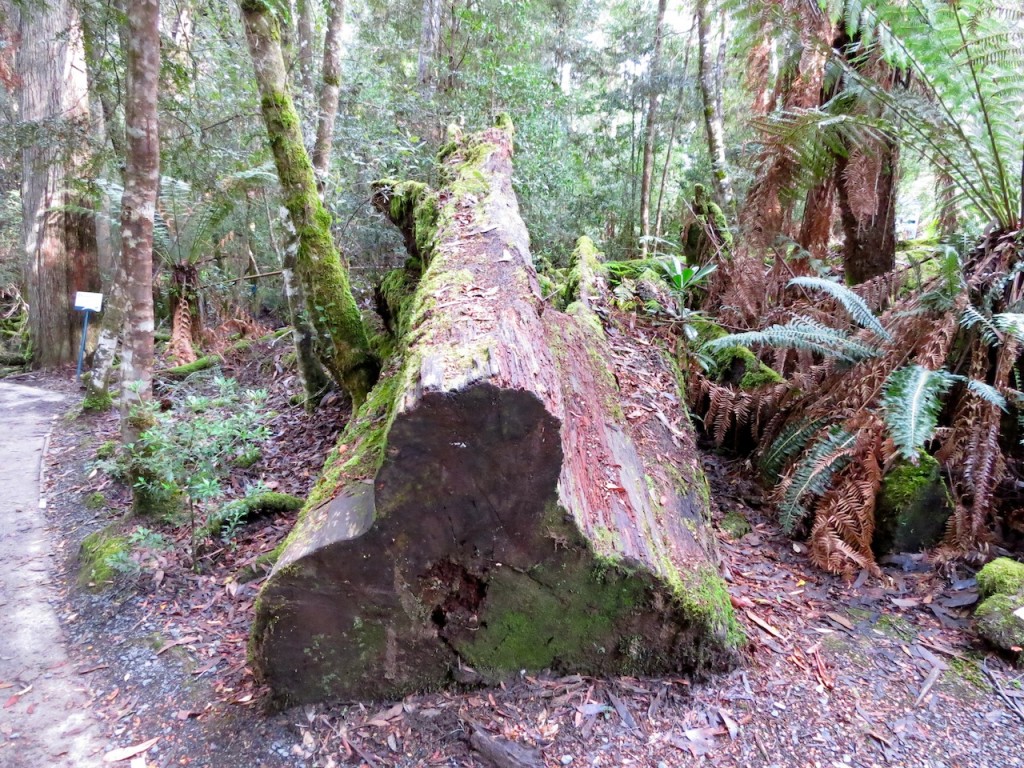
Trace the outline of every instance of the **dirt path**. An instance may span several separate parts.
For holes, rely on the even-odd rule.
[[[100,765],[104,743],[89,710],[88,698],[66,655],[63,636],[54,607],[57,599],[50,580],[55,565],[42,511],[45,501],[39,497],[39,468],[47,432],[63,396],[18,384],[0,383],[0,576],[0,732],[0,763],[8,768],[26,768]]]

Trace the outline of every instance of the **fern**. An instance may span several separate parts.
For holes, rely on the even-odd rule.
[[[807,422],[795,422],[787,426],[772,443],[770,447],[760,462],[761,469],[772,482],[777,482],[783,467],[803,450],[811,439],[825,424],[827,420],[823,418],[818,418]]]
[[[891,336],[882,325],[862,298],[849,288],[837,282],[815,277],[804,276],[793,278],[787,285],[802,287],[821,291],[826,293],[840,303],[856,323],[872,332],[877,336],[887,341],[891,340]]]
[[[708,342],[703,349],[711,353],[733,346],[766,346],[804,350],[831,357],[850,363],[854,363],[880,355],[880,348],[854,339],[844,332],[824,325],[806,317],[798,316],[785,325],[774,325],[759,331],[752,331],[728,335]]]
[[[778,507],[780,523],[784,531],[789,533],[811,513],[803,502],[804,497],[820,497],[829,490],[834,475],[848,465],[857,441],[857,435],[835,425],[825,437],[813,445],[803,454],[780,486],[781,496]]]
[[[882,403],[885,422],[900,454],[916,464],[920,447],[933,436],[941,408],[941,398],[953,384],[955,378],[946,371],[931,371],[919,365],[911,365],[893,372],[887,379],[883,394]]]

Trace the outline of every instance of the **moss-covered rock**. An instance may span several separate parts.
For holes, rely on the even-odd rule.
[[[713,367],[711,373],[717,381],[749,390],[783,382],[784,378],[780,374],[760,360],[752,350],[742,345],[735,345],[712,352]]]
[[[977,574],[977,584],[980,595],[984,598],[996,595],[1012,595],[1024,592],[1024,563],[1004,557],[993,560],[983,567]]]
[[[916,552],[935,545],[941,538],[952,510],[952,503],[938,462],[930,455],[922,453],[917,464],[901,460],[886,475],[876,503],[873,549],[879,555],[894,552]]]
[[[112,584],[117,573],[116,564],[119,558],[126,558],[130,551],[130,544],[126,538],[109,528],[90,534],[81,542],[79,554],[79,585],[93,591],[101,591]]]
[[[724,515],[719,525],[720,529],[732,539],[740,539],[752,530],[751,525],[743,514],[737,510],[731,510]]]
[[[106,496],[101,492],[94,492],[89,494],[84,498],[83,502],[86,508],[92,510],[102,509],[106,504]]]
[[[983,601],[976,610],[975,617],[979,634],[995,647],[1007,651],[1024,648],[1024,593],[1010,595],[997,593]]]

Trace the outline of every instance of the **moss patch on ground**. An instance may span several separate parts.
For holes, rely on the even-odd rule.
[[[78,581],[80,585],[93,591],[101,591],[112,584],[117,574],[116,562],[120,559],[128,556],[132,547],[127,538],[110,529],[105,529],[91,534],[82,541],[79,552],[79,574]]]

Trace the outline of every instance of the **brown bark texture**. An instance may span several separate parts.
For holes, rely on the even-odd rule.
[[[30,4],[21,11],[20,46],[17,57],[21,127],[34,134],[22,149],[22,183],[24,264],[23,269],[29,307],[29,323],[35,366],[50,367],[74,362],[79,351],[81,315],[72,308],[76,291],[101,291],[94,217],[66,210],[64,206],[84,206],[70,188],[87,160],[80,152],[89,129],[89,105],[81,24],[76,10],[68,0],[53,0],[46,4]]]
[[[322,190],[324,181],[329,173],[334,136],[334,128],[338,110],[340,94],[342,43],[345,9],[344,0],[331,0],[329,11],[328,26],[325,35],[324,56],[316,138],[313,153],[312,162],[318,178],[318,185]]]
[[[707,523],[707,498],[687,419],[676,425],[652,417],[636,425],[622,414],[615,359],[595,309],[604,290],[593,244],[581,240],[574,270],[578,298],[565,313],[543,302],[512,184],[511,125],[503,124],[460,141],[443,163],[444,188],[435,194],[420,184],[385,182],[378,187],[376,205],[405,230],[414,255],[395,283],[407,288],[392,294],[401,350],[340,440],[260,595],[250,646],[254,668],[283,704],[324,698],[389,698],[463,679],[496,679],[525,668],[594,673],[663,672],[721,667],[732,661],[741,638],[717,570]]]
[[[835,173],[837,198],[844,238],[842,257],[846,282],[851,285],[858,285],[895,269],[895,249],[896,243],[895,220],[897,144],[894,139],[881,139],[872,146],[871,150],[852,150],[849,157],[837,156]]]
[[[126,290],[128,307],[122,358],[122,407],[151,395],[154,348],[153,267],[153,230],[156,199],[159,187],[159,128],[157,101],[160,67],[159,0],[136,0],[127,7],[127,72],[126,135],[128,151],[121,213],[122,257],[127,285]]]

